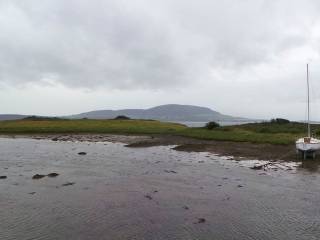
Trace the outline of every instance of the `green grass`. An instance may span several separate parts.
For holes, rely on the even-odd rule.
[[[182,131],[181,135],[195,138],[199,139],[212,140],[224,141],[245,142],[260,143],[283,144],[289,144],[293,143],[297,139],[298,135],[294,134],[284,133],[259,133],[252,131],[243,130],[239,128],[236,127],[232,128],[228,128],[231,130],[226,131],[222,130],[222,128],[214,130],[209,130],[202,128],[190,128],[186,130]]]
[[[284,133],[297,134],[306,133],[307,129],[307,125],[302,123],[294,122],[287,123],[283,124],[267,122],[263,122],[261,123],[253,123],[241,125],[237,126],[237,128],[241,129],[258,133]],[[320,130],[320,126],[318,125],[313,125],[311,126],[314,132],[319,132]]]
[[[124,134],[136,134],[140,135],[151,134],[161,134],[183,136],[200,139],[226,141],[261,143],[282,144],[293,144],[297,138],[305,135],[307,125],[299,123],[289,123],[285,124],[271,123],[258,123],[241,125],[235,126],[219,127],[212,130],[208,130],[204,128],[190,128],[180,124],[146,120],[72,120],[50,119],[34,120],[28,119],[26,120],[0,121],[0,134],[43,134],[74,133],[101,133]],[[320,133],[320,125],[313,125],[312,128],[314,133]]]
[[[184,125],[173,123],[165,123],[157,121],[139,120],[43,120],[39,121],[27,120],[15,120],[13,121],[0,121],[0,133],[6,134],[51,133],[112,133],[143,134],[167,134],[186,128]]]

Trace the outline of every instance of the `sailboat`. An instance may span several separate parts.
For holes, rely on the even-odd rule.
[[[316,150],[317,151],[320,150],[320,140],[316,138],[311,137],[310,122],[310,107],[309,88],[309,67],[307,63],[307,87],[308,97],[307,99],[308,105],[307,109],[308,113],[308,119],[307,123],[308,129],[307,137],[299,138],[296,142],[296,147],[297,151],[303,154],[303,155],[305,159],[308,153],[312,153],[314,158]]]

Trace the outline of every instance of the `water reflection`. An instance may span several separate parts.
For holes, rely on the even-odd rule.
[[[320,239],[319,221],[320,217],[320,192],[319,179],[312,174],[296,173],[295,169],[306,169],[317,173],[320,161],[309,160],[304,162],[298,167],[301,162],[272,162],[266,170],[253,170],[249,167],[262,161],[233,161],[228,158],[206,153],[190,153],[174,151],[170,146],[134,149],[125,147],[121,144],[107,144],[39,141],[24,139],[0,139],[0,173],[8,178],[0,180],[0,239],[102,239],[213,239],[248,239],[301,240]],[[60,173],[55,179],[47,177],[37,180],[31,179],[34,174],[48,174],[53,172]],[[88,155],[78,155],[84,151]]]
[[[320,160],[318,159],[306,159],[308,160],[303,160],[301,163],[301,164],[298,168],[306,170],[313,173],[315,172],[319,172]]]

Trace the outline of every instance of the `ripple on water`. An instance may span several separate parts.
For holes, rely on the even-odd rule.
[[[279,170],[275,175],[260,176],[259,172],[251,170],[252,162],[240,161],[244,168],[239,168],[239,162],[206,153],[189,153],[173,151],[168,147],[157,147],[134,149],[125,148],[120,144],[96,144],[40,141],[24,139],[0,139],[0,169],[7,168],[5,174],[12,177],[6,181],[0,181],[0,239],[101,239],[101,235],[107,239],[210,239],[248,239],[320,239],[320,207],[318,203],[320,196],[317,172],[301,172],[296,166],[284,165],[297,169],[293,175],[278,165]],[[31,171],[25,176],[18,175],[27,170],[41,173],[57,172],[61,174],[56,178],[45,178],[40,181],[31,180]],[[54,188],[68,182],[76,182],[75,185],[62,188]],[[77,155],[81,151],[89,153],[84,156]],[[11,187],[12,181],[20,185]],[[150,195],[150,200],[144,197]],[[197,221],[203,218],[203,223]],[[244,187],[238,188],[239,183]],[[30,191],[37,194],[30,195]],[[189,206],[187,210],[182,206]]]

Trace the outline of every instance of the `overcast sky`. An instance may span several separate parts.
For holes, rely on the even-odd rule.
[[[312,118],[320,121],[320,1],[316,0],[222,0],[75,0],[0,0],[0,113],[13,113],[55,115],[70,114],[99,109],[138,108],[146,108],[161,104],[174,103],[205,106],[226,114],[255,118],[283,117],[293,119],[306,119],[306,62],[310,63]]]

